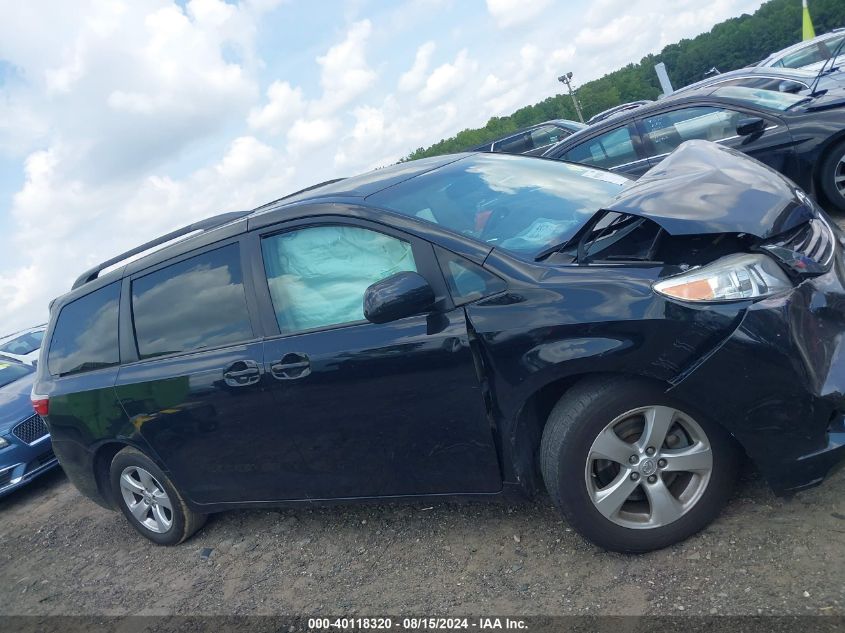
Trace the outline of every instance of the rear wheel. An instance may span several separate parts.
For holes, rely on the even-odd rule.
[[[837,145],[828,152],[822,163],[820,173],[820,184],[825,196],[832,206],[841,212],[845,212],[845,141]]]
[[[110,467],[110,479],[115,499],[129,522],[139,533],[159,545],[174,545],[180,543],[189,537],[205,523],[206,516],[192,511],[166,475],[145,454],[128,446],[116,454]]]
[[[674,401],[655,385],[628,379],[578,384],[560,400],[551,413],[544,432],[541,450],[541,465],[545,482],[552,498],[570,524],[587,539],[604,548],[624,552],[643,552],[667,546],[684,539],[703,528],[715,518],[730,496],[736,475],[739,451],[735,442],[721,427],[687,405]]]

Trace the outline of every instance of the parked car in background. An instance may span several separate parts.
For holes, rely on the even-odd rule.
[[[37,361],[38,355],[46,325],[42,325],[31,327],[0,338],[0,354],[29,364],[33,364]]]
[[[835,52],[837,48],[845,39],[845,28],[838,28],[811,40],[803,41],[774,53],[755,65],[760,66],[784,68],[803,68],[817,72],[821,67]]]
[[[5,495],[29,482],[57,466],[58,462],[52,451],[50,438],[45,422],[33,411],[30,395],[36,372],[32,366],[4,356],[0,355],[0,496]]]
[[[734,86],[715,87],[711,86],[667,98],[606,120],[569,137],[546,152],[544,156],[608,169],[637,178],[656,165],[685,141],[695,139],[714,141],[746,153],[787,176],[818,200],[834,209],[845,211],[845,92],[830,90],[822,96],[814,97]]]
[[[468,151],[479,151],[534,155],[540,154],[554,144],[573,133],[586,128],[585,124],[574,121],[562,119],[556,119],[525,128],[499,139],[476,146]]]
[[[511,490],[531,494],[545,487],[569,523],[582,534],[607,549],[636,552],[667,546],[705,527],[728,500],[743,448],[779,494],[817,484],[845,453],[845,355],[838,353],[845,333],[842,234],[807,196],[779,174],[723,146],[692,140],[637,183],[607,171],[549,160],[493,153],[445,156],[404,163],[300,192],[254,210],[196,223],[84,272],[69,293],[52,302],[47,337],[32,395],[34,407],[48,422],[62,466],[80,491],[108,507],[119,508],[138,532],[159,544],[177,544],[201,526],[207,513],[239,507],[455,495],[491,498]],[[135,260],[123,262],[182,234],[186,238]]]
[[[607,119],[619,113],[634,109],[647,104],[654,102],[650,100],[639,100],[618,105],[603,111],[590,118],[587,122],[588,125],[592,125],[599,122]]]
[[[716,87],[733,86],[771,90],[796,94],[808,95],[814,85],[816,91],[845,89],[845,72],[839,71],[823,73],[820,78],[818,72],[810,70],[766,67],[751,67],[714,75],[700,81],[681,88],[672,93],[673,96],[710,86]]]

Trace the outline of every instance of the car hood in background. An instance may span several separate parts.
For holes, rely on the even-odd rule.
[[[829,85],[825,86],[826,93],[814,99],[803,107],[804,112],[815,112],[837,108],[842,108],[845,104],[845,91],[840,87],[832,87]]]
[[[782,175],[759,162],[729,148],[708,141],[694,140],[683,143],[669,156],[616,196],[606,210],[646,217],[656,222],[672,235],[730,233],[745,233],[763,239],[785,232],[805,222],[814,215],[812,202]]]
[[[36,373],[33,372],[5,386],[0,389],[0,434],[4,434],[9,431],[11,427],[34,414],[30,396]]]

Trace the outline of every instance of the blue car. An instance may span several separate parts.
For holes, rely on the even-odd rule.
[[[58,462],[53,452],[50,437],[45,423],[33,410],[30,394],[35,375],[35,368],[10,358],[0,356],[0,496],[3,496],[57,466]]]

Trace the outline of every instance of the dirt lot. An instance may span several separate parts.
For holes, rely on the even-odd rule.
[[[546,497],[522,503],[444,503],[436,506],[410,505],[345,506],[319,509],[229,512],[212,517],[206,527],[186,543],[175,548],[156,547],[138,536],[120,516],[88,502],[59,471],[0,501],[0,611],[6,614],[450,614],[792,614],[845,615],[845,471],[841,471],[822,486],[787,500],[775,498],[755,473],[746,472],[728,509],[708,530],[680,545],[642,557],[605,553],[584,542],[559,519]]]

